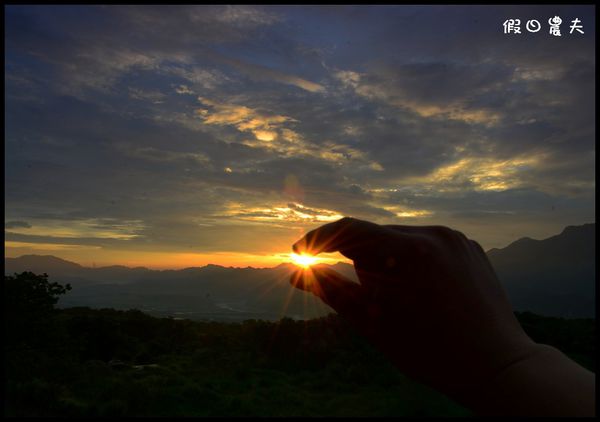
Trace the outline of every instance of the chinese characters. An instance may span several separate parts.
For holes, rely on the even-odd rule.
[[[521,19],[515,18],[504,20],[503,27],[504,34],[521,34]],[[553,16],[548,19],[548,34],[557,37],[561,37],[562,35],[560,26],[563,22],[562,18],[558,16]],[[532,33],[538,33],[542,28],[541,22],[536,19],[531,19],[526,21],[525,26],[526,31]],[[574,18],[571,22],[569,29],[569,34],[573,34],[576,30],[579,34],[584,34],[582,21],[578,18]]]

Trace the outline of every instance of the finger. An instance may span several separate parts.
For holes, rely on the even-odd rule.
[[[448,232],[455,232],[458,234],[462,235],[462,233],[444,226],[436,225],[427,225],[423,226],[409,225],[384,225],[383,227],[399,232],[409,234],[421,234],[436,235],[443,231]]]
[[[312,293],[318,297],[342,316],[355,323],[360,323],[364,318],[365,307],[367,296],[362,287],[332,270],[321,266],[314,266],[305,270],[300,270],[293,274],[290,281],[295,287]]]
[[[369,222],[348,217],[342,219],[332,223],[326,224],[308,233],[301,239],[293,245],[293,250],[297,253],[306,252],[312,254],[317,254],[323,252],[333,252],[338,251],[348,258],[353,259],[372,248],[384,236],[384,231],[382,227],[376,224]]]
[[[481,245],[476,241],[474,240],[470,240],[470,242],[476,251],[481,254],[485,254],[485,252]]]
[[[418,226],[398,225],[384,225],[383,227],[394,230],[404,233],[411,233],[415,231],[415,229],[417,229],[422,228]]]
[[[291,275],[290,279],[290,283],[291,283],[293,287],[306,291],[311,292],[311,286],[309,278],[308,280],[309,275],[305,273],[307,273],[310,269],[297,268]]]

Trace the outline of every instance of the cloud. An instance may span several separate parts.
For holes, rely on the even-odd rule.
[[[134,99],[145,101],[149,101],[155,104],[161,104],[166,96],[166,95],[158,91],[146,91],[141,89],[130,87],[129,90],[129,96]]]
[[[161,72],[168,74],[177,76],[186,80],[193,87],[201,88],[205,90],[212,90],[223,84],[232,81],[225,74],[217,69],[204,68],[199,66],[190,65],[185,62],[175,64],[169,64],[161,66]],[[194,94],[191,88],[185,85],[180,85],[175,91],[180,94]]]
[[[294,86],[313,93],[321,93],[325,91],[325,87],[317,83],[292,75],[263,66],[232,58],[226,57],[216,53],[212,52],[207,55],[217,62],[225,64],[255,79],[262,81],[273,81]]]
[[[115,94],[114,88],[121,78],[137,70],[172,71],[189,80],[209,87],[218,84],[224,78],[217,72],[192,65],[196,51],[204,51],[208,43],[242,39],[262,27],[271,25],[279,21],[276,14],[246,6],[237,7],[223,6],[176,7],[154,6],[137,7],[127,6],[108,7],[92,6],[72,11],[68,7],[50,8],[35,6],[30,8],[11,8],[8,30],[11,35],[9,49],[24,51],[42,66],[50,65],[58,69],[56,79],[50,78],[45,81],[62,94],[90,100],[90,91]],[[82,13],[82,20],[72,19],[71,13]],[[59,28],[43,24],[49,20],[54,22]],[[36,28],[34,32],[28,32],[23,27]],[[42,48],[40,40],[45,41]]]
[[[206,125],[232,125],[241,131],[248,131],[254,134],[257,140],[268,142],[275,140],[277,137],[277,133],[276,129],[280,127],[285,123],[294,121],[295,120],[287,116],[279,115],[270,115],[262,114],[248,107],[231,104],[225,104],[216,102],[205,98],[199,97],[199,101],[212,109],[212,111],[205,109],[198,109],[197,112]]]
[[[152,162],[175,162],[181,165],[188,163],[191,165],[210,165],[210,160],[203,152],[180,152],[172,151],[150,147],[139,147],[131,144],[121,143],[116,145],[118,149],[128,156],[133,157]]]
[[[499,246],[523,235],[552,235],[566,225],[595,219],[595,80],[593,7],[560,6],[554,13],[581,18],[587,31],[583,37],[504,37],[499,28],[501,16],[543,16],[549,9],[535,6],[320,7],[174,6],[91,6],[75,7],[11,6],[6,9],[6,54],[5,213],[11,243],[94,247],[99,254],[110,250],[271,252],[285,249],[305,231],[345,214],[386,224],[444,224],[463,229],[486,245]]]
[[[332,73],[334,77],[342,82],[342,84],[353,89],[355,89],[359,86],[361,78],[361,74],[357,72],[346,70],[338,71]]]
[[[501,117],[498,111],[480,107],[476,108],[469,104],[468,98],[486,93],[491,89],[497,89],[503,81],[507,80],[511,74],[510,69],[488,64],[467,65],[448,62],[418,62],[375,66],[368,73],[360,73],[350,70],[337,71],[332,75],[346,87],[351,89],[358,95],[374,101],[381,101],[394,107],[411,111],[422,117],[456,120],[471,123],[489,125],[496,125]]]
[[[206,125],[231,126],[242,132],[249,132],[254,135],[254,139],[244,139],[241,143],[254,148],[260,148],[272,151],[282,156],[294,156],[303,155],[317,158],[339,164],[346,162],[352,162],[359,166],[363,166],[375,171],[382,171],[383,167],[379,163],[369,160],[368,155],[358,149],[328,140],[324,141],[319,145],[310,142],[297,132],[284,126],[296,123],[299,121],[289,116],[263,113],[242,105],[220,103],[215,101],[200,97],[199,101],[209,107],[196,110]]]
[[[438,168],[427,176],[405,179],[405,183],[417,185],[443,192],[449,190],[462,191],[466,189],[499,191],[522,187],[526,182],[520,178],[532,167],[538,167],[543,160],[542,156],[533,156],[531,157],[523,157],[506,160],[500,160],[484,157],[476,157],[462,158],[456,162]]]
[[[7,221],[9,222],[5,222],[5,229],[22,228],[31,228],[32,226],[28,223],[24,221]]]
[[[179,85],[175,90],[178,94],[185,95],[194,95],[194,93],[190,88],[185,85]]]
[[[137,237],[137,232],[143,228],[143,223],[139,220],[118,220],[107,218],[102,219],[81,219],[73,221],[62,221],[38,219],[35,225],[27,227],[22,225],[18,226],[4,227],[12,230],[5,233],[13,236],[17,236],[22,234],[26,236],[33,235],[31,228],[34,228],[35,235],[40,236],[48,236],[66,238],[92,237],[100,239],[118,239],[125,240]]]
[[[268,207],[246,208],[243,204],[235,203],[231,203],[223,216],[241,220],[277,222],[301,222],[306,223],[325,222],[329,222],[341,219],[343,215],[330,210],[312,208],[296,203],[278,204],[278,206]]]

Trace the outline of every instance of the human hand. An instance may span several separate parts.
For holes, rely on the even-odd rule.
[[[535,343],[526,335],[516,319],[506,295],[485,253],[479,244],[459,232],[443,226],[383,226],[349,217],[314,229],[293,245],[294,252],[315,254],[338,251],[353,261],[360,285],[323,266],[317,266],[294,273],[291,282],[295,287],[312,292],[329,305],[386,355],[404,373],[414,379],[425,383],[468,406],[473,396],[505,368],[538,352],[542,346]]]

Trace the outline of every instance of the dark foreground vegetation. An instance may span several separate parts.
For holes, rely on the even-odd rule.
[[[381,416],[428,415],[451,416],[470,415],[468,411],[436,392],[404,377],[335,315],[308,321],[281,320],[277,323],[251,320],[240,323],[199,322],[151,317],[137,310],[125,311],[82,308],[54,309],[58,295],[67,293],[68,288],[48,282],[45,276],[23,273],[4,279],[5,332],[5,389],[4,404],[6,416],[114,416],[123,415],[146,416],[201,416],[250,415],[283,416],[291,415]],[[517,317],[534,340],[556,346],[584,366],[595,372],[595,320],[550,318],[521,312]]]

